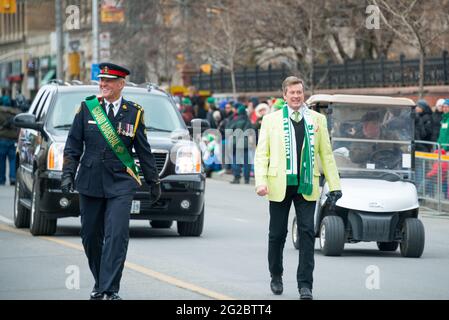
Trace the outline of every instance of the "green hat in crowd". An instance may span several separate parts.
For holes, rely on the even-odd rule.
[[[275,101],[275,103],[271,106],[276,110],[282,109],[285,103],[283,99],[280,98]]]
[[[185,105],[192,106],[192,103],[190,99],[191,98],[185,97],[182,99],[182,105]]]
[[[207,101],[208,104],[212,104],[215,105],[216,101],[214,97],[208,97],[206,101]]]
[[[238,111],[238,115],[241,115],[246,113],[246,107],[244,105],[240,104],[237,109]]]

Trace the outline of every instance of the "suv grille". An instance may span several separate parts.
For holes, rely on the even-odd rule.
[[[165,172],[169,155],[168,151],[164,150],[152,150],[153,155],[155,159],[157,169],[160,177],[163,176],[164,172]],[[136,164],[140,167],[140,162],[138,158],[135,158],[135,160]],[[143,178],[143,176],[141,173],[140,177]]]

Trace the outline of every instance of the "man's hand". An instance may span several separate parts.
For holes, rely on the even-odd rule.
[[[336,191],[332,191],[327,194],[328,208],[331,212],[335,211],[336,205],[337,200],[341,198],[342,196],[342,192],[339,190],[334,190]]]
[[[62,175],[61,182],[61,188],[63,195],[67,196],[71,194],[70,193],[74,191],[74,181],[72,175],[69,173],[65,173]]]
[[[269,191],[267,186],[265,185],[261,185],[257,187],[256,190],[257,195],[261,196],[265,196],[268,195]]]
[[[150,193],[150,203],[151,205],[157,202],[159,199],[161,195],[161,188],[160,181],[158,180],[156,181],[152,181],[149,183]]]

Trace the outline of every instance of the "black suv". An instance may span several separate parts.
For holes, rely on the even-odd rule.
[[[63,158],[63,152],[68,133],[77,110],[85,97],[98,93],[98,87],[94,85],[70,85],[56,82],[42,87],[37,94],[28,112],[16,116],[13,123],[21,129],[18,141],[16,162],[17,178],[15,189],[14,212],[14,222],[16,227],[23,228],[29,227],[32,235],[50,235],[55,233],[58,218],[79,215],[79,201],[77,192],[68,197],[63,195],[60,186]],[[153,228],[170,228],[173,221],[177,220],[177,232],[183,236],[200,236],[203,230],[204,210],[205,176],[201,163],[201,154],[196,144],[191,141],[189,131],[171,97],[162,90],[152,85],[142,87],[126,85],[122,93],[126,99],[140,104],[144,109],[149,142],[156,160],[157,167],[161,180],[162,194],[158,202],[150,206],[148,187],[141,178],[143,184],[134,196],[131,213],[131,219],[148,219]],[[204,130],[208,127],[201,119],[195,119],[193,124]]]

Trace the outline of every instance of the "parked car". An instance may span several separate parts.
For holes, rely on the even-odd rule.
[[[42,87],[37,94],[28,112],[17,115],[14,120],[15,125],[21,128],[18,140],[16,163],[17,181],[15,188],[14,213],[14,223],[17,228],[29,228],[32,235],[50,235],[56,233],[57,219],[79,215],[79,198],[76,192],[67,197],[63,195],[60,186],[63,161],[63,152],[68,133],[77,110],[85,97],[99,93],[96,85],[71,85],[56,82]],[[154,86],[137,87],[126,86],[123,91],[123,95],[126,99],[137,103],[143,107],[148,138],[154,155],[161,182],[162,195],[156,203],[151,205],[149,199],[149,189],[141,175],[142,185],[134,196],[131,212],[131,219],[149,220],[152,228],[171,228],[173,221],[177,221],[177,232],[183,236],[200,236],[203,230],[204,214],[205,175],[201,163],[201,155],[198,147],[190,138],[190,133],[172,99],[166,92]],[[195,125],[204,125],[204,121],[196,119]],[[137,156],[133,154],[138,165]]]

